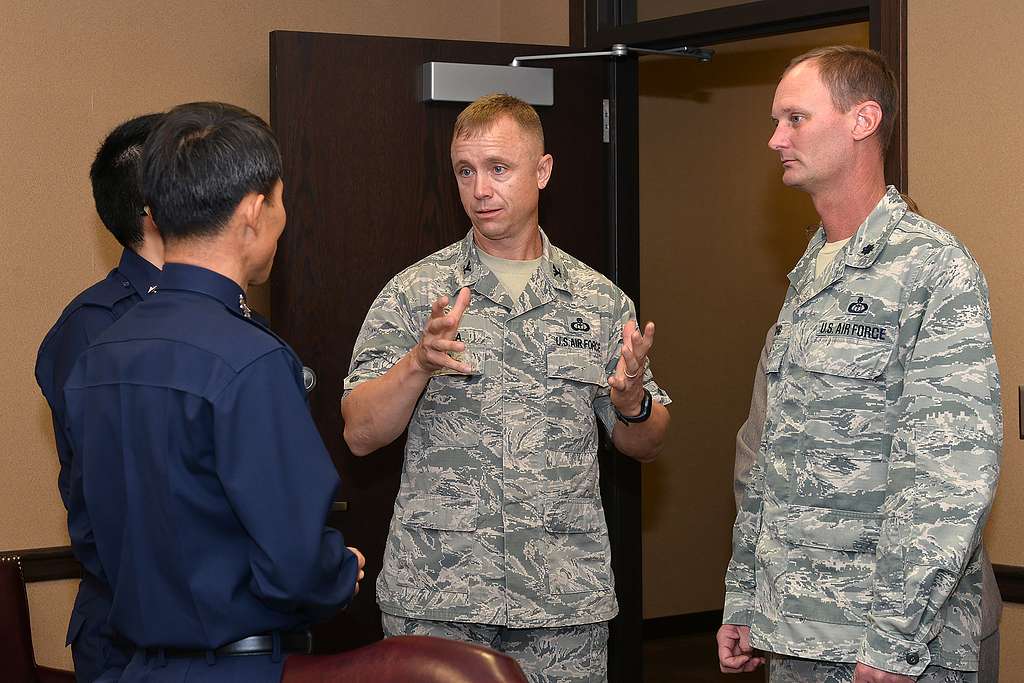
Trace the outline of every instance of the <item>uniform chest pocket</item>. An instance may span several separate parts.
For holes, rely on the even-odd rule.
[[[887,325],[874,325],[841,321],[824,321],[803,325],[791,346],[793,362],[803,369],[820,374],[859,380],[876,380],[882,376],[892,357],[895,345],[895,328]]]
[[[469,365],[473,369],[469,375],[462,375],[446,369],[436,372],[429,381],[417,411],[416,424],[426,425],[426,444],[418,444],[410,433],[410,443],[421,447],[438,446],[472,446],[480,442],[479,430],[486,389],[494,386],[493,378],[496,372],[497,349],[501,338],[500,330],[489,318],[477,312],[467,311],[463,316],[456,339],[465,343],[465,351],[453,355],[456,359]]]
[[[546,443],[550,453],[595,453],[597,444],[596,421],[593,404],[598,393],[607,383],[601,358],[594,353],[553,351],[549,348],[547,360],[547,371],[545,397]]]
[[[888,441],[885,423],[887,382],[883,379],[894,354],[895,336],[889,327],[836,321],[805,323],[799,326],[790,348],[792,363],[809,374],[797,377],[801,385],[803,410],[802,431],[791,449],[795,458],[789,493],[791,501],[804,505],[838,507],[863,513],[875,511],[884,499],[888,469]]]
[[[456,445],[471,446],[479,443],[480,437],[478,431],[482,409],[483,389],[484,377],[479,374],[469,375],[446,374],[434,376],[430,379],[423,397],[417,408],[417,418],[413,422],[427,425],[428,445]]]

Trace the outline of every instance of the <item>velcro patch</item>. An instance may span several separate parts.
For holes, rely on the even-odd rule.
[[[559,347],[582,350],[589,350],[600,354],[601,344],[597,339],[560,334],[553,335],[554,345]]]
[[[864,339],[879,341],[889,341],[890,337],[885,326],[857,323],[841,319],[832,321],[821,321],[815,335],[821,337],[838,337]]]

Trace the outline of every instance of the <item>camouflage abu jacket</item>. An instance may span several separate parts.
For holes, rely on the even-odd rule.
[[[767,364],[768,408],[759,455],[734,526],[733,554],[726,577],[725,623],[749,624],[754,647],[782,654],[829,661],[860,662],[895,673],[917,676],[929,665],[975,671],[980,630],[980,536],[995,492],[1002,438],[999,378],[991,341],[987,285],[977,263],[953,235],[910,211],[891,186],[856,234],[817,280],[814,275],[815,258],[826,237],[820,228],[793,271]]]
[[[413,413],[409,427],[401,482],[377,588],[378,602],[383,612],[405,617],[508,625],[517,628],[573,625],[608,620],[617,613],[607,529],[599,489],[597,420],[610,433],[615,424],[607,380],[619,359],[623,325],[635,316],[632,303],[616,286],[591,268],[551,245],[543,233],[543,259],[518,301],[512,300],[489,269],[480,262],[471,231],[465,239],[431,255],[393,278],[373,303],[356,342],[345,392],[384,373],[418,343],[433,301],[467,286],[473,291],[470,306],[463,315],[459,335],[468,347],[463,358],[477,369],[473,375],[437,374],[430,380]],[[648,370],[644,380],[655,401],[669,403]]]

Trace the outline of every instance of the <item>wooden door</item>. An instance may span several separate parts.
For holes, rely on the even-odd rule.
[[[403,268],[464,236],[471,225],[461,206],[449,158],[451,127],[463,104],[419,102],[419,66],[428,61],[508,64],[514,56],[560,51],[555,47],[289,32],[271,33],[271,113],[283,156],[288,225],[281,240],[273,274],[271,294],[273,326],[317,373],[320,382],[310,395],[312,411],[343,480],[339,496],[349,507],[332,521],[367,557],[366,578],[353,607],[317,631],[318,651],[337,651],[373,641],[381,635],[374,590],[400,475],[404,438],[365,458],[354,458],[343,443],[339,401],[355,338],[371,302],[389,279]],[[541,197],[540,222],[554,243],[610,277],[621,235],[613,234],[609,216],[622,209],[608,200],[610,145],[602,141],[602,103],[609,95],[609,68],[604,60],[555,61],[555,106],[539,108],[554,166],[553,178]],[[602,453],[602,480],[623,614],[613,625],[612,660],[635,672],[639,664],[640,593],[638,479],[636,468],[621,455]],[[620,486],[630,486],[630,496],[615,495]]]

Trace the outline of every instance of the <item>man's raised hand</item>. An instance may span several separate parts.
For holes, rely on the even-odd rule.
[[[441,297],[432,304],[431,313],[420,340],[414,349],[413,356],[417,366],[426,373],[431,374],[440,370],[447,369],[464,375],[474,372],[471,366],[452,357],[449,353],[459,353],[465,351],[465,343],[456,340],[462,316],[470,303],[471,291],[467,288],[461,288],[449,312],[445,315],[444,310],[450,300],[448,296]]]
[[[623,414],[632,415],[639,412],[644,390],[644,374],[647,364],[647,355],[653,345],[655,328],[653,322],[648,322],[643,332],[641,332],[636,321],[628,321],[624,327],[622,347],[614,375],[608,377],[608,383],[611,388],[611,400]]]

